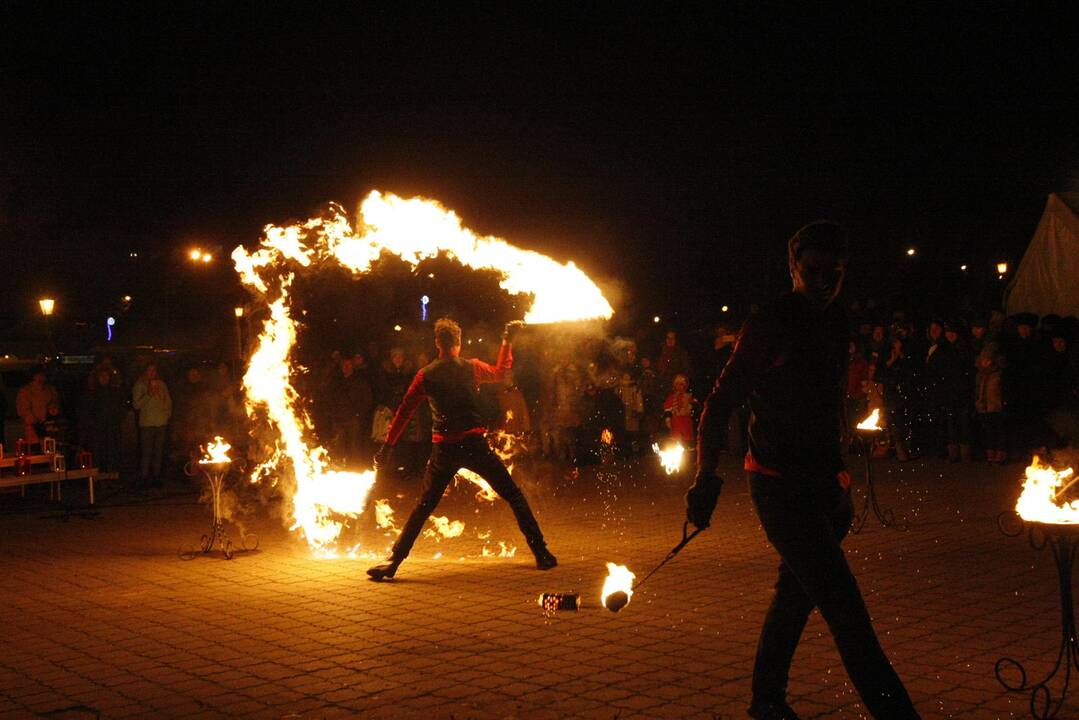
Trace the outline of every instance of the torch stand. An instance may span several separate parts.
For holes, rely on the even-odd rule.
[[[1023,522],[1015,532],[1005,527],[1005,517],[1013,513],[1003,513],[998,519],[998,526],[1005,535],[1016,537],[1026,530],[1031,548],[1040,551],[1048,545],[1052,552],[1058,574],[1061,612],[1061,642],[1054,666],[1045,678],[1035,684],[1028,683],[1027,673],[1023,665],[1013,658],[1003,657],[996,662],[995,671],[998,682],[1009,692],[1030,692],[1030,715],[1038,720],[1048,720],[1055,717],[1060,710],[1067,694],[1073,670],[1079,670],[1079,643],[1075,618],[1072,585],[1072,576],[1076,552],[1079,547],[1079,527],[1072,525],[1057,525],[1046,523]],[[1018,685],[1009,684],[1002,675],[1002,668],[1007,666],[1015,667],[1019,672],[1020,680]],[[1063,681],[1058,698],[1054,700],[1049,684],[1063,669]]]
[[[871,459],[874,441],[880,430],[859,430],[855,432],[859,438],[864,458],[865,466],[866,494],[862,508],[852,520],[851,531],[856,534],[861,532],[867,522],[870,509],[882,526],[905,531],[910,529],[910,523],[908,519],[904,519],[897,525],[894,512],[890,509],[882,510],[877,498],[871,467]]]
[[[229,472],[230,462],[202,463],[192,460],[185,469],[185,474],[192,477],[200,471],[208,481],[211,492],[212,509],[213,513],[209,533],[201,536],[201,554],[209,554],[217,546],[225,559],[230,560],[234,557],[235,549],[224,528],[224,518],[221,506],[221,496],[225,479]],[[243,550],[253,550],[258,548],[258,539],[256,535],[241,534],[241,546]],[[196,554],[192,551],[188,552],[181,551],[180,556],[185,559],[191,559]],[[252,537],[254,541],[249,547],[249,542]]]

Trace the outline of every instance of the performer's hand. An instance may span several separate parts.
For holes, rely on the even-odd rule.
[[[383,443],[373,457],[373,466],[375,471],[378,472],[383,467],[384,467],[389,458],[390,453],[392,450],[392,446]]]
[[[514,339],[519,331],[524,327],[525,323],[519,320],[515,320],[507,323],[504,328],[503,336],[503,340],[508,343],[513,343]]]
[[[688,521],[698,528],[703,530],[708,527],[720,494],[723,480],[711,471],[699,470],[696,481],[686,494],[686,516]]]

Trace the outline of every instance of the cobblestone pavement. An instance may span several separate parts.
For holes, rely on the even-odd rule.
[[[121,493],[99,505],[100,517],[60,519],[53,506],[1,495],[0,610],[4,637],[0,650],[0,716],[100,717],[436,718],[743,718],[756,639],[777,562],[758,525],[740,472],[733,466],[712,527],[650,581],[619,615],[608,613],[598,602],[607,560],[626,564],[641,577],[680,539],[684,478],[663,477],[650,459],[635,467],[609,466],[573,477],[539,469],[519,472],[561,565],[547,574],[536,571],[504,505],[480,503],[468,489],[451,490],[438,512],[467,525],[459,539],[422,538],[393,583],[374,584],[363,579],[369,560],[317,560],[265,507],[248,528],[260,535],[260,548],[227,562],[215,555],[181,560],[176,548],[193,545],[207,526],[208,511],[189,494],[130,501]],[[1023,468],[877,460],[881,502],[914,521],[909,533],[883,528],[873,520],[845,543],[883,643],[925,717],[995,718],[1028,716],[1028,697],[1004,692],[994,678],[994,662],[1006,654],[1027,663],[1032,676],[1048,671],[1060,641],[1058,591],[1051,555],[998,532],[994,517],[1014,503]],[[864,717],[823,622],[814,614],[794,662],[790,701],[806,719]],[[581,611],[544,617],[535,600],[547,590],[579,590],[587,604]],[[380,553],[389,542],[367,513],[354,538]],[[388,496],[400,517],[412,506],[414,489],[378,487],[371,497]],[[483,546],[498,549],[498,539],[522,548],[514,558],[481,558]],[[1069,699],[1060,717],[1079,717],[1079,693]]]

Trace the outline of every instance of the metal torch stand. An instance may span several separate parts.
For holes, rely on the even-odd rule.
[[[208,554],[217,546],[225,559],[230,560],[234,557],[236,551],[224,527],[224,519],[221,506],[221,497],[225,479],[230,469],[230,463],[217,463],[207,464],[194,462],[190,464],[199,469],[195,471],[190,467],[185,469],[186,474],[193,477],[199,470],[208,481],[212,497],[212,519],[209,532],[201,537],[201,554]],[[256,535],[241,534],[241,550],[253,550],[258,548],[258,539]],[[196,553],[180,551],[181,557],[187,559],[193,557]]]
[[[1016,531],[1009,530],[1005,525],[1005,516],[1014,514],[1006,513],[998,518],[998,525],[1004,534],[1013,537],[1020,535],[1026,529],[1031,547],[1039,551],[1048,545],[1052,552],[1058,574],[1061,612],[1061,644],[1052,670],[1037,684],[1029,684],[1025,667],[1018,661],[1007,656],[998,660],[995,667],[996,679],[1009,692],[1030,692],[1030,716],[1039,720],[1054,718],[1060,710],[1067,694],[1073,669],[1079,669],[1079,644],[1075,619],[1072,585],[1072,577],[1079,536],[1079,527],[1041,523],[1022,523]],[[1013,667],[1019,671],[1020,683],[1014,686],[1004,679],[1002,669],[1006,667]],[[1054,700],[1049,684],[1063,669],[1063,682],[1059,690],[1059,697]]]
[[[864,501],[861,511],[856,514],[852,520],[851,531],[856,534],[861,532],[867,521],[871,508],[873,513],[882,526],[905,531],[910,529],[910,520],[905,518],[897,523],[894,511],[890,509],[882,510],[877,497],[872,472],[871,460],[874,440],[880,431],[857,430],[856,433],[859,438],[864,458],[866,488]]]

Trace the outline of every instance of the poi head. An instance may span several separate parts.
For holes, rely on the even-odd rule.
[[[607,596],[604,602],[606,608],[610,611],[616,613],[625,607],[629,603],[629,598],[626,592],[622,591],[617,591]]]

